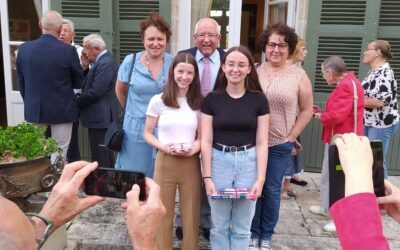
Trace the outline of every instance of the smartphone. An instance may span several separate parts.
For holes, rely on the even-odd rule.
[[[337,201],[345,196],[345,177],[339,158],[338,150],[336,145],[330,145],[329,150],[329,206],[331,206]],[[373,178],[374,192],[376,196],[380,197],[385,195],[384,180],[383,157],[383,145],[381,141],[370,141],[371,146],[373,155],[373,168],[372,166]]]
[[[99,167],[94,171],[87,177],[85,179],[85,193],[88,195],[96,195],[106,197],[125,199],[126,197],[126,193],[129,192],[134,184],[138,184],[140,188],[139,200],[143,201],[146,199],[145,178],[144,173],[127,170],[120,169],[104,168]]]

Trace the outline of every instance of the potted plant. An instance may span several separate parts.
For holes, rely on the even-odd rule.
[[[29,123],[22,123],[16,126],[10,126],[0,129],[0,193],[9,198],[27,195],[53,186],[57,180],[57,176],[55,175],[49,158],[50,154],[57,151],[60,152],[57,142],[52,138],[45,138],[45,127],[38,128],[34,125]]]

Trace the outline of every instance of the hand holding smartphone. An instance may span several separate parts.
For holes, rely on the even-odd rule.
[[[126,193],[129,192],[134,184],[138,184],[140,188],[139,200],[144,201],[146,197],[145,177],[144,173],[136,172],[128,170],[107,168],[98,168],[89,175],[89,176],[85,178],[85,193],[89,195],[96,195],[106,197],[125,199],[126,197]]]

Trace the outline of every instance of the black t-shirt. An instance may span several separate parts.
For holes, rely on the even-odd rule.
[[[213,143],[218,143],[229,146],[241,146],[249,144],[255,145],[256,141],[257,120],[258,116],[269,114],[269,104],[265,95],[260,92],[247,92],[241,97],[236,99],[231,97],[226,91],[221,92],[212,92],[206,96],[201,108],[202,113],[213,116]]]

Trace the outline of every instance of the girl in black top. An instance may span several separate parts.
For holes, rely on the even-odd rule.
[[[203,178],[208,196],[226,188],[248,189],[254,198],[250,199],[230,199],[210,200],[211,214],[213,225],[211,232],[211,243],[212,249],[248,249],[251,222],[255,212],[256,198],[260,196],[265,179],[268,151],[268,139],[269,107],[268,102],[261,88],[251,55],[247,48],[240,46],[231,48],[226,54],[222,60],[214,91],[205,98],[201,108],[201,156],[203,171]]]

